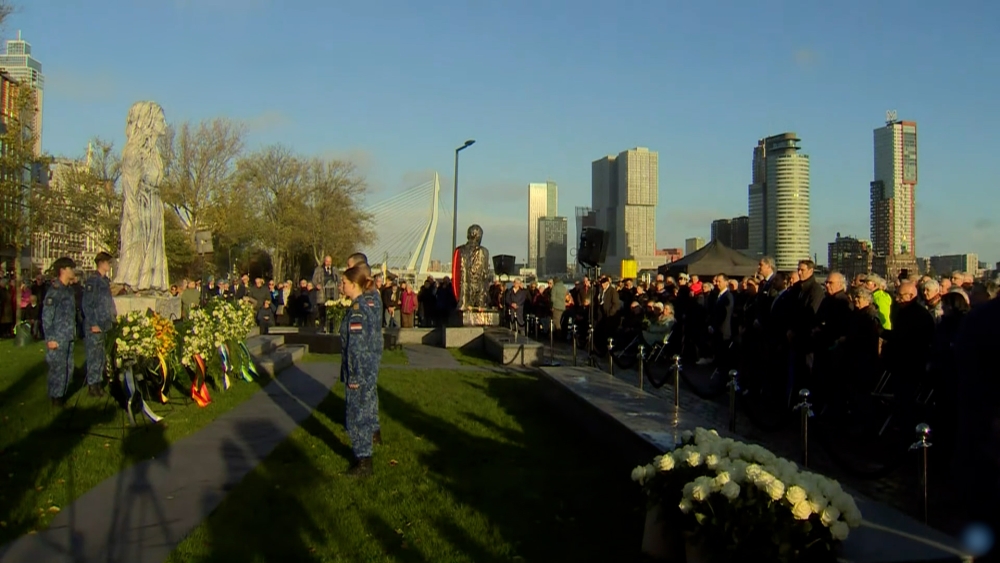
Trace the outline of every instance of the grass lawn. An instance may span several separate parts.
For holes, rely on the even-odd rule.
[[[16,348],[10,340],[0,341],[0,448],[0,545],[29,532],[46,527],[59,510],[100,482],[137,461],[148,459],[163,450],[169,443],[194,433],[225,412],[247,399],[269,381],[263,373],[260,380],[250,383],[236,380],[229,391],[211,389],[212,404],[202,409],[182,398],[187,394],[182,389],[172,389],[168,405],[153,404],[153,411],[164,417],[167,427],[147,425],[128,430],[123,440],[121,411],[115,403],[89,396],[83,383],[84,345],[79,341],[75,348],[77,369],[65,410],[53,408],[48,397],[43,343],[36,343],[24,348]],[[179,387],[191,386],[185,373],[177,383]]]
[[[398,350],[384,350],[382,358],[382,365],[408,365],[408,360],[404,349]],[[339,364],[341,360],[341,354],[328,354],[306,353],[300,361],[305,363],[324,362],[331,362]]]
[[[337,386],[311,417],[235,488],[219,508],[173,552],[170,562],[366,562],[460,562],[523,561],[527,562],[628,561],[637,559],[645,510],[640,491],[629,478],[633,463],[610,456],[595,446],[585,433],[558,414],[541,394],[542,382],[533,376],[438,370],[421,371],[419,376],[396,369],[383,371],[379,380],[380,413],[384,443],[375,450],[375,477],[359,481],[344,476],[352,452],[343,426],[343,386]]]
[[[496,361],[486,355],[484,351],[478,352],[464,351],[459,348],[448,348],[449,351],[461,365],[475,367],[495,367],[498,365]]]

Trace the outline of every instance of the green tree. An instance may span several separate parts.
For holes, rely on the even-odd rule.
[[[59,220],[69,231],[86,233],[92,236],[100,247],[114,256],[119,252],[122,205],[122,197],[118,183],[121,173],[121,160],[112,143],[97,138],[90,143],[86,156],[78,161],[79,165],[61,167],[48,186],[48,198],[61,204],[48,207],[53,210],[59,210],[59,217],[47,219],[48,224]]]
[[[302,220],[311,227],[303,231],[303,243],[312,255],[316,265],[320,265],[325,255],[332,255],[336,263],[343,264],[347,256],[373,241],[375,236],[373,218],[361,208],[363,197],[367,190],[367,184],[353,163],[343,160],[314,158],[304,162]]]
[[[37,92],[26,84],[11,87],[7,106],[2,108],[0,135],[0,246],[10,249],[14,260],[15,287],[19,287],[21,279],[21,258],[24,249],[29,247],[32,235],[45,220],[47,216],[41,210],[47,193],[42,182],[42,171],[47,171],[50,158],[35,154],[34,149],[39,134],[34,129],[37,111]],[[20,322],[20,309],[15,307],[15,322]],[[0,17],[4,13],[0,7]]]

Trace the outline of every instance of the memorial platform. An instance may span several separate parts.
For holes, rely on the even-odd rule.
[[[551,383],[547,392],[554,405],[579,422],[582,427],[618,450],[619,455],[634,457],[636,465],[645,464],[654,456],[673,448],[681,431],[703,427],[716,429],[720,435],[745,440],[727,432],[683,407],[676,412],[672,403],[642,391],[597,369],[586,367],[542,367],[540,371],[542,378]],[[961,552],[955,539],[925,525],[890,507],[867,499],[853,493],[864,518],[863,526],[853,530],[844,544],[840,560],[845,563],[882,563],[955,562],[972,561],[972,557]]]
[[[545,360],[545,347],[540,343],[525,336],[515,334],[506,329],[493,328],[484,331],[485,351],[487,356],[504,366],[510,365],[529,366],[541,366]]]

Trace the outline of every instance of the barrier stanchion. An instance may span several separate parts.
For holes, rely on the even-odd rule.
[[[729,370],[729,381],[727,385],[729,389],[729,431],[735,433],[736,429],[736,398],[739,390],[738,383],[738,374],[737,370]]]
[[[613,338],[609,337],[608,340],[608,357],[609,371],[609,375],[614,376],[614,362],[612,357],[613,351]]]
[[[801,411],[801,428],[803,463],[803,467],[808,467],[809,461],[809,434],[808,430],[809,424],[809,418],[813,416],[812,406],[809,401],[810,393],[808,389],[803,388],[799,392],[800,402],[796,405],[795,409]]]
[[[928,524],[929,514],[928,477],[928,457],[929,449],[932,445],[930,442],[931,428],[925,423],[920,423],[916,428],[916,432],[918,441],[911,445],[910,450],[920,450],[922,458],[921,481],[923,496],[923,511],[924,523]]]
[[[680,362],[681,357],[678,355],[674,355],[673,360],[674,382],[673,381],[674,391],[674,400],[675,412],[679,410],[680,402],[679,394],[680,392],[680,373],[682,368]]]
[[[644,351],[645,347],[642,343],[638,347],[638,373],[639,379],[638,386],[641,391],[643,389],[644,369],[643,365],[644,361]]]
[[[578,366],[578,360],[577,337],[577,327],[574,323],[571,327],[572,344],[573,360],[573,366],[576,367]]]
[[[550,318],[549,321],[549,359],[546,365],[550,367],[557,367],[561,365],[560,363],[555,360],[554,351],[554,319]]]

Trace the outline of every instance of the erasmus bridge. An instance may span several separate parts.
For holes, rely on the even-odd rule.
[[[400,193],[369,206],[365,210],[373,217],[374,242],[363,249],[372,265],[403,276],[418,279],[429,275],[438,278],[451,275],[450,271],[437,271],[431,268],[432,257],[439,222],[449,228],[452,222],[452,212],[441,202],[439,176],[435,171],[427,182],[408,188]],[[440,248],[438,254],[449,258],[438,266],[437,270],[450,266],[450,252],[448,248]]]

